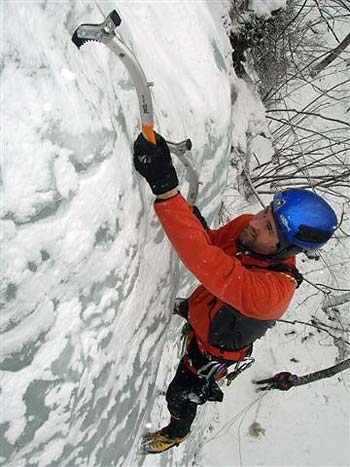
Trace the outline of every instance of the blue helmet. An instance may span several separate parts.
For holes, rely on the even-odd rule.
[[[337,226],[337,218],[335,212],[325,200],[313,192],[304,189],[294,188],[290,188],[276,193],[271,204],[273,214],[279,231],[280,241],[279,251],[276,253],[279,258],[287,257],[303,251],[307,252],[322,247],[332,236]]]

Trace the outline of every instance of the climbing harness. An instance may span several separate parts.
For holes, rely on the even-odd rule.
[[[225,362],[212,359],[207,363],[199,368],[196,368],[192,363],[191,359],[187,353],[191,340],[196,337],[190,324],[186,322],[183,327],[181,333],[181,348],[180,355],[186,367],[193,373],[204,379],[218,381],[224,378],[226,379],[226,385],[229,386],[237,376],[250,367],[255,361],[253,357],[246,355],[246,352],[242,353],[242,359],[235,362]],[[233,371],[229,372],[229,369],[234,365]],[[206,354],[207,358],[211,358],[211,355]],[[198,339],[196,344],[199,344]]]
[[[228,387],[236,378],[236,377],[251,366],[252,366],[255,361],[256,360],[252,357],[248,356],[242,360],[237,362],[235,368],[232,372],[228,373],[226,377],[226,383]]]

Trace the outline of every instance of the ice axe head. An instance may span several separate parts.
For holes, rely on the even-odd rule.
[[[121,24],[121,20],[117,12],[114,9],[106,18],[102,23],[98,24],[81,24],[75,31],[72,37],[73,43],[79,48],[87,42],[90,41],[94,41],[101,42],[105,44],[109,43],[113,39],[115,32],[116,28]]]

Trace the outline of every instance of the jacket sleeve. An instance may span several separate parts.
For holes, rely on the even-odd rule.
[[[294,293],[295,288],[293,282],[287,277],[279,272],[260,269],[248,269],[241,265],[239,260],[225,253],[220,247],[213,245],[209,234],[204,230],[199,221],[195,218],[182,195],[180,194],[168,200],[155,203],[155,210],[162,225],[170,241],[184,264],[204,286],[214,295],[224,302],[234,307],[247,316],[265,320],[276,319],[280,317],[288,307]]]
[[[228,242],[231,242],[233,238],[235,238],[237,234],[237,224],[242,224],[241,220],[253,217],[249,215],[243,215],[236,219],[219,228],[214,230],[210,229],[208,230],[208,234],[212,245],[221,246]],[[236,221],[239,220],[239,222]]]

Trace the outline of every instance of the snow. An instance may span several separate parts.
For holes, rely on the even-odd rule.
[[[249,5],[249,9],[253,11],[254,11],[255,15],[261,17],[270,17],[272,12],[273,12],[279,9],[287,7],[286,6],[286,0],[250,0]]]
[[[96,2],[6,2],[2,3],[2,41],[3,63],[1,79],[2,131],[1,152],[2,177],[1,264],[2,279],[1,350],[1,458],[6,465],[117,466],[195,465],[208,466],[247,465],[343,466],[349,464],[349,383],[346,374],[286,393],[258,395],[250,381],[288,367],[300,374],[333,364],[337,355],[335,348],[314,342],[301,347],[298,340],[285,337],[283,324],[255,347],[256,365],[225,391],[225,402],[202,407],[191,438],[177,449],[156,457],[141,457],[138,450],[142,430],[161,426],[168,417],[162,392],[171,378],[178,360],[181,319],[170,315],[174,296],[188,293],[195,283],[179,264],[157,221],[152,208],[153,197],[145,183],[134,172],[132,164],[132,142],[140,130],[137,96],[124,65],[103,46],[92,42],[78,51],[70,41],[73,30],[82,22],[98,23],[115,6],[122,17],[121,33],[139,59],[152,86],[156,129],[173,142],[190,137],[193,143],[192,158],[202,181],[198,203],[211,222],[217,216],[227,179],[231,145],[269,156],[272,143],[259,135],[268,133],[263,107],[250,85],[235,77],[230,64],[231,50],[224,28],[229,2]],[[284,1],[253,1],[250,6],[260,15],[267,15],[275,8],[284,7]],[[249,209],[246,202],[234,191],[236,213]],[[290,318],[306,297],[299,294],[290,310]],[[176,162],[185,192],[184,169]],[[300,361],[291,368],[291,355]],[[250,205],[251,212],[260,208]]]

